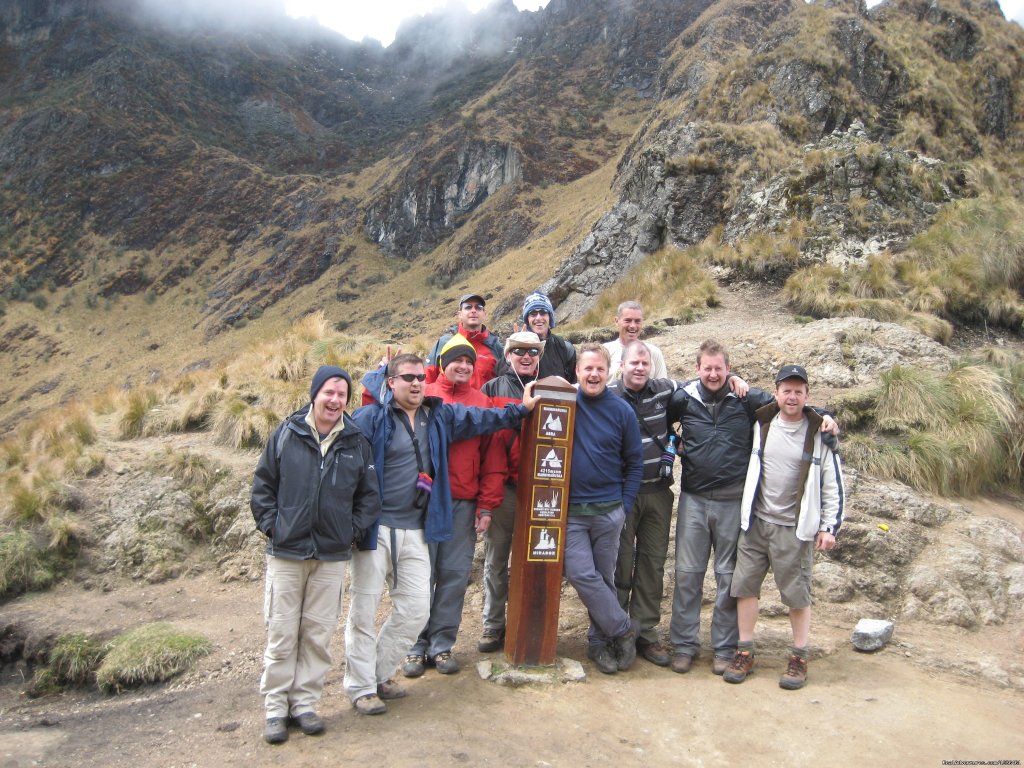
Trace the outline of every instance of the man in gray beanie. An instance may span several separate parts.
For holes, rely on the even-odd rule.
[[[254,476],[250,505],[258,529],[267,537],[266,596],[264,605],[267,639],[261,688],[266,710],[265,740],[273,745],[287,741],[290,722],[307,735],[320,735],[326,728],[315,710],[331,665],[329,645],[337,623],[344,586],[345,562],[351,558],[352,548],[377,521],[380,513],[380,500],[370,445],[356,424],[345,413],[352,385],[350,374],[335,366],[321,366],[311,379],[310,402],[285,420],[272,434],[263,451]]]
[[[576,352],[574,346],[567,340],[550,332],[556,325],[554,307],[546,294],[537,291],[527,296],[524,302],[522,316],[525,326],[522,330],[534,332],[544,344],[544,354],[540,361],[540,367],[537,378],[541,379],[550,376],[559,376],[571,383],[576,383]],[[499,375],[509,370],[506,364],[499,366]]]

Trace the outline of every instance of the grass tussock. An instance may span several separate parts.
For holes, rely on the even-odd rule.
[[[717,291],[714,282],[694,260],[689,249],[664,248],[641,262],[624,278],[603,292],[581,322],[583,326],[608,325],[621,302],[643,297],[644,314],[648,321],[667,320],[673,322],[689,322],[703,310],[718,305]]]
[[[57,694],[70,687],[84,687],[92,682],[106,652],[105,645],[95,637],[82,632],[75,632],[60,636],[49,653],[46,664],[37,669],[27,689],[28,694],[33,697]]]
[[[158,468],[188,486],[208,490],[224,472],[223,468],[205,456],[188,451],[176,451],[168,446],[158,461]]]
[[[900,480],[920,490],[943,494],[972,494],[996,488],[1021,486],[1021,462],[1024,457],[1024,363],[1016,362],[1000,367],[979,359],[966,361],[947,373],[897,366],[883,376],[880,385],[873,391],[839,403],[839,420],[847,420],[858,430],[844,441],[843,450],[852,466],[875,475]]]
[[[863,264],[842,270],[832,265],[815,265],[795,271],[785,283],[785,297],[794,311],[815,317],[859,316],[890,320],[921,330],[932,338],[946,343],[952,336],[952,322],[995,325],[1020,333],[1024,330],[1024,303],[1020,294],[1024,288],[1024,203],[1012,196],[983,194],[976,198],[960,200],[946,207],[928,230],[914,238],[903,253],[871,255]]]
[[[273,411],[253,405],[240,397],[234,397],[223,402],[214,415],[214,430],[219,442],[233,448],[259,448],[263,446],[283,416]]]
[[[53,553],[35,541],[34,536],[27,530],[22,529],[0,534],[0,597],[6,597],[49,587],[57,579],[58,570]]]
[[[718,242],[714,234],[694,250],[695,257],[702,263],[729,267],[742,276],[752,279],[780,281],[794,272],[800,262],[806,235],[804,223],[797,220],[784,232],[759,232],[733,245]]]
[[[125,406],[121,412],[118,424],[119,435],[121,439],[132,439],[140,437],[144,434],[146,419],[157,400],[155,393],[147,388],[133,390],[125,396]]]
[[[96,672],[97,686],[104,692],[114,692],[144,684],[165,681],[189,669],[196,660],[210,652],[211,644],[207,639],[201,636],[180,631],[166,623],[152,623],[129,631],[117,637],[110,643],[105,657]]]

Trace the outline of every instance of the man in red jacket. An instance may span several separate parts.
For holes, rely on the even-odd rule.
[[[431,664],[442,674],[452,674],[459,671],[459,665],[452,653],[459,627],[475,549],[476,533],[486,531],[490,523],[491,513],[502,501],[506,464],[503,446],[488,435],[451,443],[449,451],[449,481],[453,503],[453,534],[451,539],[430,545],[433,592],[428,623],[407,655],[401,671],[407,678],[423,675],[426,665]],[[457,333],[440,349],[439,360],[443,375],[425,388],[425,395],[440,397],[444,402],[491,408],[491,400],[471,384],[477,357],[474,346]]]
[[[492,520],[484,535],[485,544],[483,633],[477,649],[484,654],[501,650],[504,644],[509,578],[509,560],[512,544],[517,497],[516,492],[520,452],[519,431],[506,429],[494,434],[491,439],[500,446],[502,454],[506,457],[505,493],[502,503],[492,510]],[[505,344],[505,372],[485,384],[482,390],[496,407],[512,402],[521,402],[526,384],[536,379],[546,346],[535,332],[523,331],[511,334]]]
[[[485,299],[479,294],[471,293],[460,297],[457,313],[458,325],[450,328],[448,333],[440,337],[427,357],[425,370],[428,384],[437,380],[442,373],[443,367],[440,363],[441,351],[455,334],[462,335],[472,346],[476,356],[470,383],[473,389],[479,389],[488,381],[495,377],[497,365],[503,354],[501,341],[497,336],[489,331],[484,324],[486,317]]]

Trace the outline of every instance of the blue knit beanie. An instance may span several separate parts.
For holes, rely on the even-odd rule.
[[[528,323],[528,316],[531,311],[538,310],[543,310],[548,313],[550,322],[549,327],[554,329],[556,322],[554,308],[548,296],[538,291],[527,296],[524,302],[523,309],[523,321]]]
[[[347,383],[348,396],[346,399],[346,405],[351,397],[353,387],[351,377],[346,371],[339,367],[326,365],[319,367],[313,376],[310,389],[310,401],[314,401],[320,390],[327,381],[333,378],[343,378]]]

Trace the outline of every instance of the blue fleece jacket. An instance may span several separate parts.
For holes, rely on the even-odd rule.
[[[600,395],[592,398],[578,391],[574,431],[569,504],[621,501],[628,514],[631,510],[639,489],[643,473],[642,441],[637,419],[631,408],[619,397],[606,389]]]
[[[452,501],[448,473],[448,461],[449,447],[452,442],[498,431],[505,428],[518,429],[522,418],[528,411],[522,404],[510,403],[503,408],[481,408],[445,403],[436,397],[424,397],[423,406],[429,408],[428,435],[429,450],[434,470],[432,490],[427,507],[424,534],[426,542],[446,541],[452,539]],[[393,422],[388,413],[393,399],[391,390],[385,386],[386,374],[382,369],[365,376],[363,381],[370,391],[382,393],[380,402],[357,409],[352,418],[371,442],[376,472],[382,498],[387,492],[384,483],[384,452],[394,430]],[[359,549],[375,549],[379,524],[375,523],[359,543]]]

